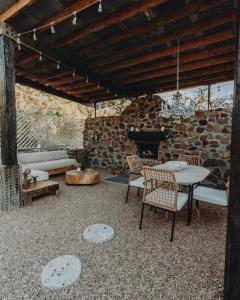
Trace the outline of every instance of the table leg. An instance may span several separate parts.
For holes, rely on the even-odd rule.
[[[189,186],[188,201],[188,212],[187,221],[187,225],[190,225],[192,221],[192,211],[193,195],[193,185],[191,185]]]

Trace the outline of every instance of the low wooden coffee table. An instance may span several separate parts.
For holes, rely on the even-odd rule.
[[[28,189],[23,189],[22,193],[23,199],[23,205],[31,205],[32,203],[32,199],[36,197],[45,195],[50,194],[56,194],[57,197],[59,193],[59,183],[57,182],[52,181],[48,180],[44,180],[46,181],[42,181],[38,182],[35,184],[32,183],[30,188]]]
[[[96,184],[100,182],[100,172],[95,170],[87,169],[89,170],[81,171],[74,170],[70,171],[67,171],[65,174],[65,183],[69,185],[91,185]]]

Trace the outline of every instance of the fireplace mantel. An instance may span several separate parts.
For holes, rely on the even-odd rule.
[[[128,134],[128,138],[135,141],[137,143],[147,142],[148,143],[153,143],[159,144],[160,140],[161,141],[167,140],[169,134],[164,132],[139,132],[129,131]]]

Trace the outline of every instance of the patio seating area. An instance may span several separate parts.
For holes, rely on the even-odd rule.
[[[82,299],[175,300],[240,300],[240,154],[240,2],[235,0],[53,0],[1,0],[0,5],[0,242],[0,300],[77,300]],[[28,87],[29,98],[25,105],[16,105],[16,84]],[[79,112],[82,104],[86,118],[76,118],[75,111]],[[77,105],[68,112],[65,107],[70,101]],[[42,93],[56,97],[52,103],[50,98],[39,97]],[[57,100],[68,100],[57,107]],[[118,107],[110,112],[117,102]]]
[[[170,217],[166,219],[165,213],[158,211],[156,216],[153,210],[146,208],[143,227],[141,232],[138,228],[141,208],[141,203],[137,196],[137,190],[132,188],[129,195],[129,202],[125,205],[125,198],[127,185],[112,183],[103,180],[100,184],[93,186],[65,186],[63,175],[52,178],[60,183],[60,191],[59,199],[54,196],[47,196],[35,200],[33,204],[7,214],[1,213],[0,217],[1,289],[1,298],[6,299],[49,299],[53,300],[94,299],[220,299],[222,292],[224,264],[226,220],[226,210],[215,206],[201,205],[201,214],[199,220],[195,210],[191,226],[186,226],[186,207],[179,213],[176,224],[176,230],[173,243],[169,243],[169,238],[171,223]],[[52,290],[43,288],[40,281],[40,274],[44,265],[55,257],[64,254],[75,255],[81,257],[82,267],[80,281],[65,289]],[[114,230],[114,239],[100,245],[90,244],[83,240],[83,231],[88,225],[103,222],[112,226]],[[102,178],[110,175],[103,171]],[[3,257],[7,251],[8,255]]]

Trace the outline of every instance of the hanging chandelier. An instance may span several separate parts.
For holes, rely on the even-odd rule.
[[[193,99],[191,99],[180,93],[179,88],[179,70],[180,62],[179,58],[180,58],[179,52],[180,54],[179,47],[179,41],[178,39],[177,56],[177,76],[176,89],[176,93],[172,95],[172,102],[170,106],[166,101],[162,101],[161,106],[160,116],[167,119],[172,118],[172,120],[176,123],[181,123],[181,118],[185,119],[194,116],[195,112]]]

